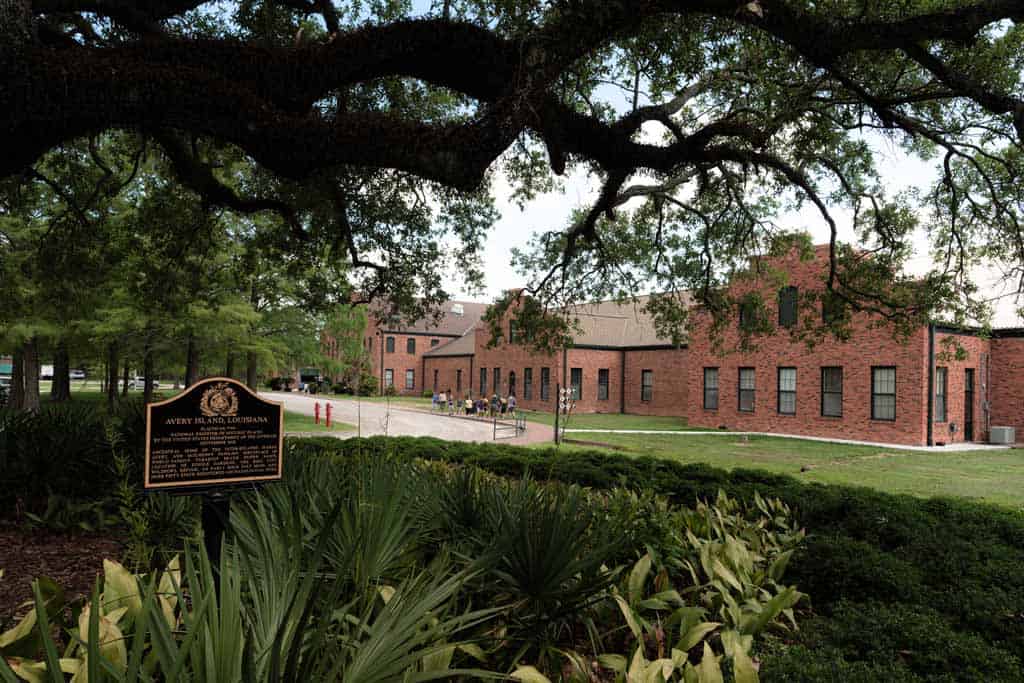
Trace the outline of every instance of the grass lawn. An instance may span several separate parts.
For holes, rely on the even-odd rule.
[[[320,425],[315,424],[314,417],[285,410],[284,428],[286,433],[291,432],[324,432],[328,431],[322,420]],[[72,401],[87,403],[94,403],[99,407],[105,399],[105,393],[99,392],[98,385],[94,388],[78,389],[77,385],[72,387]],[[165,390],[162,388],[154,393],[154,399],[158,401],[167,399],[174,395],[173,384]],[[330,431],[355,431],[357,426],[345,423],[333,422]],[[41,397],[44,402],[49,401],[49,386]],[[141,391],[129,391],[129,397],[141,397]]]
[[[306,415],[289,411],[285,411],[284,429],[286,433],[300,432],[304,433],[313,432],[333,432],[356,431],[356,426],[348,423],[333,422],[329,431],[321,418],[321,424],[315,424],[313,416]]]
[[[571,429],[649,430],[676,431],[710,431],[706,428],[688,426],[685,419],[678,417],[648,416],[612,413],[606,414],[582,414],[570,415],[567,428]],[[547,412],[523,411],[528,421],[552,426],[554,421],[554,414]]]
[[[727,469],[740,468],[758,469],[790,475],[807,482],[865,486],[892,493],[903,493],[918,496],[954,496],[1024,509],[1024,450],[972,451],[938,450],[931,452],[908,451],[882,447],[828,443],[775,437],[691,436],[581,433],[566,436],[570,438],[602,443],[629,457],[649,456],[673,460],[683,463],[703,463]],[[589,450],[595,446],[566,444],[566,449]]]

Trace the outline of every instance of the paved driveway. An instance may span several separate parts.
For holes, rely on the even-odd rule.
[[[474,442],[493,441],[493,427],[491,422],[432,414],[425,411],[392,404],[389,411],[386,404],[381,402],[357,402],[352,399],[339,399],[333,398],[328,401],[332,407],[332,420],[361,426],[361,435],[366,436],[387,434],[393,436],[431,436],[442,439]],[[313,416],[316,402],[320,401],[322,414],[326,400],[321,397],[285,392],[260,392],[267,399],[284,402],[286,410]],[[499,439],[502,443],[521,444],[547,440],[551,438],[550,428],[546,428],[542,425],[528,424],[527,432],[515,438]],[[338,436],[354,436],[356,432],[345,432]]]

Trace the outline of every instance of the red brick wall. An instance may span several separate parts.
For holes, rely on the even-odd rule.
[[[551,381],[567,386],[571,385],[571,368],[580,368],[582,372],[581,397],[576,401],[575,412],[588,413],[617,413],[621,411],[621,394],[622,352],[618,350],[584,349],[569,349],[567,355],[567,371]],[[599,374],[600,369],[608,369],[608,399],[598,399]]]
[[[437,371],[437,392],[447,392],[451,390],[458,398],[463,398],[470,392],[475,373],[473,371],[475,367],[474,359],[469,356],[459,356],[455,357],[428,357],[424,358],[425,368],[425,390],[434,390],[434,372]],[[462,370],[462,377],[461,392],[458,387],[458,370]]]
[[[424,365],[424,353],[431,350],[430,342],[434,339],[438,340],[438,345],[443,345],[452,339],[451,337],[416,334],[409,334],[382,331],[374,340],[374,372],[383,387],[384,377],[383,370],[394,369],[394,381],[396,392],[400,395],[417,396],[423,394],[424,388],[431,389],[432,375],[425,383],[423,375]],[[405,389],[405,372],[410,369],[414,370],[414,388],[410,390]],[[394,352],[388,353],[386,340],[389,336],[395,339]],[[415,353],[407,353],[407,342],[410,338],[415,340]],[[383,361],[381,354],[383,348]]]
[[[504,343],[490,349],[486,345],[490,338],[490,331],[484,324],[475,329],[476,338],[473,387],[474,396],[479,395],[479,380],[480,368],[487,368],[487,396],[494,394],[493,377],[493,368],[500,368],[502,396],[507,394],[509,371],[516,372],[516,395],[518,405],[526,409],[550,412],[554,410],[556,385],[562,381],[562,353],[545,354],[536,352],[522,345]],[[540,401],[541,371],[543,367],[550,368],[550,395],[547,401]],[[533,368],[533,388],[531,400],[525,400],[523,392],[524,372],[526,368]],[[594,384],[596,393],[596,371]]]
[[[686,414],[686,407],[692,401],[688,373],[690,354],[687,348],[680,349],[631,351],[625,352],[626,364],[626,375],[625,412],[635,414],[669,416],[677,416]],[[653,387],[650,401],[643,401],[641,392],[642,372],[645,368],[653,371]]]
[[[947,368],[947,413],[945,421],[936,421],[933,425],[933,439],[935,443],[956,443],[965,441],[965,399],[966,369],[974,369],[973,420],[973,441],[987,441],[983,408],[983,357],[991,353],[991,342],[976,336],[935,332],[935,368]],[[956,360],[953,356],[957,345],[967,354],[963,360]],[[955,425],[955,431],[950,430]],[[940,417],[936,412],[936,418]]]
[[[692,425],[715,427],[724,425],[732,429],[922,445],[926,441],[927,363],[927,330],[923,327],[904,343],[895,339],[885,328],[871,328],[868,315],[855,315],[850,341],[842,342],[829,335],[812,349],[803,341],[792,338],[787,330],[756,339],[756,351],[738,352],[738,322],[726,327],[720,348],[733,351],[724,354],[711,345],[708,314],[694,310],[690,335],[687,382],[692,389],[685,414]],[[896,366],[896,421],[871,419],[871,367]],[[772,264],[788,274],[788,284],[798,286],[802,293],[822,288],[826,264],[821,248],[816,259],[802,262],[794,253]],[[843,417],[821,416],[821,370],[823,366],[843,366]],[[797,367],[796,414],[791,416],[777,412],[778,367]],[[755,367],[756,385],[754,413],[738,411],[738,368]],[[703,409],[703,367],[719,367],[719,409]],[[759,289],[768,305],[772,322],[777,321],[777,283],[743,281],[734,285],[736,293]]]
[[[991,425],[996,426],[1015,426],[1017,441],[1024,441],[1024,338],[1015,337],[995,338],[990,346],[992,350],[990,395],[991,399]]]

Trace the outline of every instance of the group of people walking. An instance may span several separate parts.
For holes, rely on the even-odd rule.
[[[495,393],[489,398],[483,395],[474,400],[469,394],[463,399],[456,398],[450,389],[446,392],[434,392],[432,400],[432,410],[454,414],[482,417],[509,416],[515,416],[517,402],[514,394],[502,397]]]

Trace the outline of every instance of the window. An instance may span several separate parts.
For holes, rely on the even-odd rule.
[[[457,369],[456,374],[456,391],[461,393],[462,389],[462,369]]]
[[[407,338],[407,354],[416,354],[416,342],[415,338]]]
[[[582,393],[582,368],[570,368],[570,379],[571,393],[570,395],[572,400],[580,400]]]
[[[755,369],[749,367],[739,368],[738,397],[738,410],[744,412],[754,412],[755,406]]]
[[[371,337],[367,339],[368,343],[368,350],[372,352],[373,346],[373,338]]]
[[[947,419],[947,379],[948,373],[946,367],[937,367],[935,370],[935,396],[933,410],[934,422],[945,422]]]
[[[597,400],[608,400],[609,392],[609,369],[599,369],[598,378],[598,387]]]
[[[783,287],[779,292],[778,303],[778,322],[780,327],[791,327],[797,323],[797,310],[798,288],[794,286]]]
[[[439,345],[439,340],[437,339],[431,339],[430,342],[430,347],[433,348]]]
[[[844,301],[835,295],[826,292],[822,301],[822,319],[825,324],[841,321],[846,317],[846,305]]]
[[[487,368],[480,368],[479,394],[482,396],[486,396],[487,392]]]
[[[532,368],[525,368],[523,377],[524,381],[523,388],[523,400],[532,400],[532,385],[533,377]]]
[[[550,396],[550,368],[541,368],[541,375],[540,398],[543,402],[549,400]]]
[[[843,386],[843,372],[842,367],[821,367],[821,416],[842,417]]]
[[[509,321],[509,328],[508,343],[513,344],[517,342],[517,324],[515,319]]]
[[[385,387],[394,387],[394,373],[392,369],[385,369],[384,382]]]
[[[652,401],[653,385],[653,370],[642,370],[641,377],[641,400],[647,402]]]
[[[778,370],[778,412],[781,414],[794,415],[796,412],[796,395],[797,375],[796,368],[790,367],[780,367]]]
[[[394,353],[395,349],[395,338],[389,335],[386,339],[386,353]]]
[[[437,393],[438,381],[438,370],[434,368],[433,375],[433,391]]]
[[[753,327],[756,316],[756,308],[752,301],[744,301],[739,304],[739,325],[742,330],[747,330]]]
[[[501,391],[501,373],[500,368],[493,368],[493,393],[496,395],[500,395]]]
[[[717,410],[719,406],[719,368],[704,368],[704,382],[703,407],[707,410]]]
[[[405,370],[405,387],[408,391],[414,389],[415,385],[415,375],[414,370],[410,369]]]
[[[514,371],[510,371],[508,375],[508,395],[515,395],[516,391],[516,375]]]
[[[896,417],[896,367],[872,367],[871,408],[871,419],[895,421]]]

